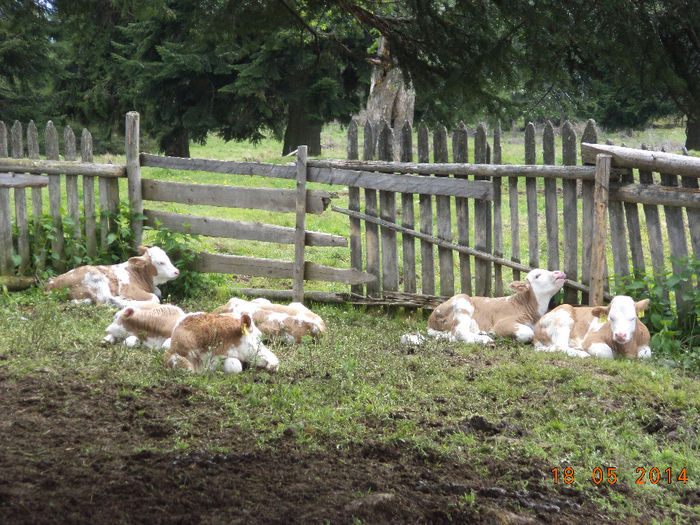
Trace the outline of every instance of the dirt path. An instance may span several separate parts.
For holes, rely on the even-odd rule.
[[[190,388],[171,384],[146,390],[137,397],[120,394],[120,388],[106,381],[97,388],[76,380],[62,381],[47,375],[15,381],[0,372],[0,522],[7,523],[353,523],[353,516],[367,523],[591,523],[609,520],[594,503],[583,500],[580,492],[552,485],[545,467],[514,458],[512,464],[494,463],[488,467],[493,480],[516,477],[514,473],[531,478],[526,492],[507,491],[485,481],[461,464],[442,464],[413,452],[375,443],[360,444],[348,451],[329,453],[304,450],[292,434],[284,437],[270,447],[256,447],[255,436],[242,435],[230,427],[222,427],[209,406],[187,437],[202,449],[180,453],[159,452],[171,448],[175,429],[168,420],[171,415],[197,409],[198,398]],[[475,495],[473,505],[463,494]]]

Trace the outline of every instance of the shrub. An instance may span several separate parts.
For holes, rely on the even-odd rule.
[[[700,272],[700,260],[696,259],[673,260],[681,270],[675,274],[670,269],[659,275],[648,273],[638,276],[626,276],[619,279],[621,283],[615,293],[629,295],[638,300],[647,296],[650,300],[649,308],[642,320],[652,334],[651,345],[655,355],[668,363],[696,373],[700,372],[700,292],[698,288]]]

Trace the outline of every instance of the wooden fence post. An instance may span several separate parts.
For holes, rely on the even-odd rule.
[[[34,246],[35,252],[38,256],[36,267],[39,271],[45,268],[47,253],[44,243],[45,239],[45,231],[42,223],[43,209],[43,196],[41,187],[31,188],[32,209],[34,228]],[[40,159],[40,155],[38,133],[35,123],[32,119],[29,123],[27,131],[27,147],[29,159]]]
[[[95,194],[94,177],[90,176],[83,176],[83,205],[85,221],[85,231],[87,247],[87,255],[90,257],[95,257],[97,253],[96,218]],[[81,135],[81,161],[90,163],[93,162],[93,150],[92,137],[89,131],[84,128]]]
[[[491,219],[491,202],[484,200],[474,200],[474,223],[475,248],[483,252],[490,253],[492,248]],[[475,296],[491,296],[491,262],[481,259],[475,259]],[[488,146],[486,140],[486,129],[483,123],[477,127],[474,144],[474,164],[488,164]],[[473,180],[485,180],[486,177],[475,176]]]
[[[49,191],[50,213],[53,219],[53,228],[51,244],[52,256],[52,265],[55,270],[62,272],[66,270],[65,257],[65,244],[61,211],[61,175],[49,175]],[[58,132],[52,122],[48,120],[46,128],[46,156],[47,160],[59,160]]]
[[[139,112],[131,111],[126,114],[125,152],[126,150],[126,169],[128,181],[128,194],[130,205],[131,221],[134,238],[132,244],[135,249],[142,244],[143,232],[143,221],[141,217],[135,218],[136,215],[143,216],[143,208],[139,151],[140,147]]]
[[[416,293],[416,268],[415,239],[412,235],[402,234],[403,262],[404,291],[408,293]],[[412,127],[408,121],[405,121],[400,132],[400,140],[399,157],[401,162],[413,162]],[[414,195],[409,193],[401,193],[402,214],[401,221],[403,227],[413,230],[415,225],[414,208]]]
[[[547,244],[547,269],[552,270],[560,270],[559,243],[558,203],[557,190],[557,179],[551,178],[544,178],[545,204],[546,232]],[[555,165],[555,146],[554,129],[551,121],[547,121],[543,134],[543,164],[548,165]]]
[[[567,220],[563,220],[564,264],[563,270],[567,274],[567,278],[574,281],[578,280],[578,219],[577,180],[562,180],[562,206],[563,216]],[[562,128],[562,165],[576,166],[578,157],[576,133],[571,123],[567,120]],[[569,304],[579,304],[578,291],[569,287],[565,287],[563,302]]]
[[[11,266],[11,252],[8,248],[12,244],[11,233],[11,226],[9,222],[10,208],[9,189],[0,188],[0,249],[0,275],[9,274]],[[7,138],[7,129],[4,122],[0,121],[0,157],[8,157]],[[9,243],[7,237],[7,232],[10,232],[9,239]]]
[[[582,224],[581,228],[582,234],[582,249],[581,280],[583,284],[590,285],[591,254],[594,206],[593,201],[594,183],[587,181],[582,181]],[[596,123],[593,119],[589,119],[584,130],[581,141],[587,143],[598,143]],[[588,295],[584,292],[582,295],[582,303],[590,303]]]
[[[29,237],[28,218],[26,194],[26,189],[18,187],[14,189],[15,213],[15,220],[18,232],[17,243],[17,249],[20,260],[18,271],[20,275],[25,274],[30,265],[30,254]],[[24,149],[22,133],[22,128],[19,122],[15,122],[12,129],[12,156],[19,159],[24,157]]]
[[[503,237],[502,214],[502,177],[493,177],[493,184],[494,195],[493,200],[493,232],[494,254],[496,257],[503,258]],[[493,141],[493,164],[502,164],[502,153],[501,140],[502,132],[500,119],[494,128]],[[504,295],[504,289],[502,273],[502,266],[499,264],[494,264],[494,297],[500,297]]]
[[[398,267],[397,235],[395,230],[382,227],[380,231],[381,241],[382,291],[398,291],[399,282]],[[394,145],[393,132],[387,122],[383,120],[379,131],[378,150],[378,159],[390,162],[394,162],[393,143]],[[396,223],[396,201],[394,192],[386,191],[379,191],[380,205],[380,216],[383,220]]]
[[[470,240],[469,199],[457,197],[455,200],[457,219],[458,241],[459,245],[470,246]],[[453,161],[456,163],[468,163],[468,132],[463,122],[461,122],[453,134]],[[460,276],[461,292],[468,295],[472,295],[472,283],[471,260],[468,254],[463,253],[459,253],[460,269]],[[455,175],[456,178],[468,179],[467,175]]]
[[[81,231],[78,188],[78,175],[72,175],[68,174],[65,176],[66,188],[66,198],[68,215],[73,222],[73,238],[78,241],[81,237]],[[64,139],[64,160],[69,161],[76,161],[77,159],[75,135],[71,127],[67,126],[64,131],[63,137]]]
[[[435,291],[434,251],[433,244],[421,240],[421,265],[422,293],[428,295],[434,295]],[[420,229],[421,233],[432,236],[434,235],[432,196],[425,194],[419,194]],[[418,163],[427,163],[430,161],[429,144],[429,132],[426,124],[422,121],[418,129],[418,141],[417,145],[418,159]]]
[[[440,295],[450,297],[454,295],[454,269],[453,254],[452,250],[438,246],[438,254],[440,273]],[[451,197],[438,194],[435,199],[436,203],[437,228],[438,238],[451,242],[452,237],[451,228]],[[434,163],[448,163],[447,138],[447,132],[445,126],[438,123],[434,132],[433,138],[434,158]]]
[[[307,145],[302,145],[297,148],[296,197],[296,220],[295,243],[295,253],[293,277],[293,297],[295,302],[303,302],[304,296],[304,276],[305,254],[305,237],[306,199],[307,161]]]
[[[351,267],[362,272],[362,246],[361,223],[359,219],[350,217],[350,259]],[[356,121],[352,120],[348,128],[347,156],[348,160],[358,160],[359,156],[358,145],[358,129]],[[351,186],[348,188],[349,194],[349,209],[355,211],[360,212],[360,188]],[[362,285],[351,285],[351,293],[362,294],[363,290]]]
[[[366,284],[366,295],[372,297],[378,297],[380,290],[379,253],[379,231],[377,225],[369,222],[365,222],[365,231],[366,271],[376,277],[375,281]],[[373,160],[374,156],[376,140],[375,139],[375,131],[368,118],[365,123],[364,129],[363,146],[363,160]],[[365,198],[365,214],[373,216],[378,216],[377,191],[373,189],[367,188],[364,190]]]
[[[613,156],[599,153],[596,158],[596,167],[593,198],[593,229],[591,237],[590,282],[589,305],[594,306],[602,305],[603,301],[605,278],[605,251],[607,235],[606,230],[606,217],[608,205],[608,198],[610,171]]]
[[[537,179],[529,176],[526,180],[526,192],[528,232],[528,241],[529,265],[532,269],[540,267],[539,256],[539,234],[537,196]],[[534,125],[531,121],[526,127],[525,132],[525,164],[536,164],[536,150],[535,129]]]

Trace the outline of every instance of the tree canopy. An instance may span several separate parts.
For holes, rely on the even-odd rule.
[[[686,116],[688,147],[700,148],[700,11],[689,0],[601,0],[597,2],[544,0],[407,0],[403,3],[386,0],[164,0],[53,0],[8,0],[0,9],[0,118],[19,114],[16,104],[22,96],[24,113],[58,112],[68,120],[101,127],[106,142],[122,126],[125,110],[139,110],[146,132],[157,139],[161,151],[187,156],[189,140],[203,141],[213,131],[228,139],[258,139],[270,131],[284,138],[284,152],[306,142],[312,154],[318,152],[321,125],[335,119],[346,121],[363,106],[368,87],[372,45],[380,34],[388,39],[393,56],[417,91],[416,109],[423,118],[448,123],[488,118],[593,117],[608,127],[637,127],[663,115]]]

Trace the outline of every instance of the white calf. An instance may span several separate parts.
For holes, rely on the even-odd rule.
[[[562,351],[572,356],[585,357],[591,355],[610,359],[616,354],[634,358],[651,358],[650,337],[648,329],[638,318],[638,313],[648,309],[649,298],[635,303],[630,296],[615,296],[608,307],[575,307],[568,305],[560,305],[542,317],[536,327],[534,341],[535,349],[539,351]]]
[[[274,304],[263,298],[259,298],[252,301],[248,301],[238,298],[232,298],[223,306],[217,309],[217,313],[230,313],[238,318],[245,313],[251,316],[255,324],[262,333],[273,339],[281,339],[290,343],[299,343],[304,335],[309,335],[315,339],[325,333],[326,328],[323,319],[300,303],[296,302],[285,305]]]
[[[431,314],[428,321],[428,335],[438,338],[444,338],[454,341],[461,341],[486,344],[493,340],[486,333],[494,333],[501,337],[514,338],[522,342],[530,342],[534,334],[533,328],[538,319],[547,311],[550,299],[563,286],[566,276],[563,272],[535,269],[528,273],[524,282],[518,281],[512,282],[509,287],[517,292],[510,296],[497,298],[479,297],[471,297],[463,294],[457,295],[438,306]],[[421,341],[416,336],[406,335],[402,337],[403,344],[414,344]]]
[[[100,304],[107,303],[121,308],[149,303],[160,303],[160,290],[156,287],[179,276],[179,270],[173,265],[165,252],[160,247],[147,247],[139,246],[140,256],[133,257],[120,264],[93,266],[88,265],[79,267],[49,280],[45,287],[46,290],[59,290],[67,287],[69,299]]]
[[[140,343],[146,346],[156,349],[169,346],[171,334],[177,322],[185,316],[185,312],[179,307],[172,305],[163,305],[155,303],[150,303],[137,307],[127,307],[117,312],[112,323],[107,328],[103,343],[114,344],[122,340],[129,347],[133,347]]]
[[[272,371],[277,371],[279,366],[278,358],[261,342],[261,334],[248,314],[242,314],[239,319],[229,314],[219,314],[199,312],[185,315],[176,325],[172,333],[171,343],[164,356],[164,365],[169,368],[182,368],[192,371],[215,367],[219,359],[223,360],[223,371],[227,373],[237,373],[242,371],[244,362]]]

